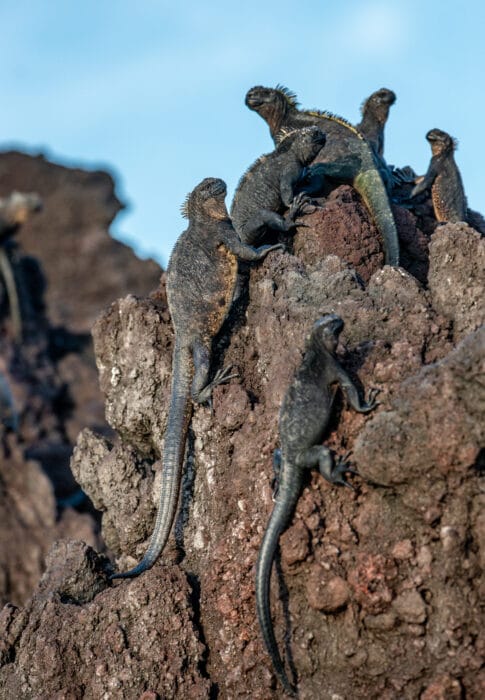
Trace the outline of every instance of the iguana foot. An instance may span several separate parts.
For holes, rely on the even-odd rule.
[[[354,490],[356,489],[346,480],[346,474],[350,474],[359,475],[356,470],[349,466],[348,458],[350,457],[351,453],[350,451],[343,456],[338,456],[331,473],[331,482],[337,485],[345,486]]]
[[[285,218],[287,222],[295,222],[297,216],[304,214],[310,214],[314,212],[317,207],[312,201],[308,194],[304,192],[301,192],[295,196],[290,206],[287,214]]]
[[[212,381],[207,384],[200,392],[197,397],[197,403],[208,403],[212,411],[212,391],[216,386],[227,382],[231,379],[240,376],[237,374],[230,374],[232,368],[232,364],[226,367],[217,371]]]
[[[367,401],[365,401],[360,410],[361,413],[368,413],[375,409],[380,403],[376,400],[377,395],[380,393],[380,389],[372,388],[369,392]]]
[[[415,184],[418,178],[417,175],[413,169],[409,166],[405,166],[401,168],[394,168],[393,166],[389,166],[393,168],[391,171],[391,180],[394,186],[398,186],[404,184]]]
[[[261,246],[257,249],[260,254],[261,252],[261,258],[265,257],[268,253],[275,250],[279,250],[284,251],[286,250],[286,246],[284,244],[278,243],[279,244],[269,245],[265,245]]]

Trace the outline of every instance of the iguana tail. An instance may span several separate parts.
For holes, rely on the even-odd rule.
[[[280,487],[274,509],[272,513],[264,535],[256,567],[256,605],[259,622],[264,642],[272,661],[275,672],[288,694],[296,696],[295,688],[291,684],[288,678],[279,652],[271,617],[270,600],[270,584],[272,567],[280,536],[286,528],[292,516],[299,494],[299,489],[284,489]]]
[[[22,320],[20,303],[17,286],[11,262],[4,247],[0,245],[0,274],[3,278],[8,298],[14,334],[14,339],[19,342],[22,340]]]
[[[377,169],[372,168],[358,173],[353,182],[354,188],[358,191],[371,214],[376,225],[384,240],[385,254],[385,260],[386,264],[394,266],[399,265],[399,244],[397,230],[386,190],[381,177]]]
[[[191,390],[192,374],[192,357],[191,350],[185,346],[181,347],[176,342],[173,354],[171,398],[164,441],[162,479],[158,511],[154,528],[147,550],[141,562],[135,567],[127,572],[114,574],[110,578],[128,578],[135,577],[152,567],[166,545],[176,514],[179,495],[187,431],[192,412]]]

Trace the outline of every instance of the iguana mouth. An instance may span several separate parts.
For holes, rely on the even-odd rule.
[[[222,180],[216,180],[211,186],[211,195],[217,197],[215,196],[223,195],[225,196],[227,192],[227,187],[224,181]]]
[[[261,106],[263,104],[263,100],[255,95],[250,93],[248,93],[245,100],[246,104],[249,108],[253,108]]]
[[[444,142],[446,139],[443,133],[439,132],[439,130],[437,130],[433,129],[426,134],[426,139],[430,142]]]
[[[393,105],[396,101],[396,95],[392,92],[389,91],[380,95],[380,98],[382,102],[388,105]]]

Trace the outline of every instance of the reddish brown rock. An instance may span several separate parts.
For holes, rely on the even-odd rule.
[[[327,200],[312,214],[305,216],[304,223],[308,228],[300,228],[294,240],[294,253],[311,269],[319,264],[320,260],[329,255],[336,255],[347,262],[357,271],[364,281],[368,281],[371,275],[382,266],[384,261],[383,248],[367,210],[357,193],[350,186],[342,185],[331,193]]]
[[[449,674],[445,674],[432,681],[420,696],[420,700],[460,700],[463,696],[463,687],[459,680],[452,678]]]
[[[426,608],[423,600],[417,591],[413,590],[405,591],[396,597],[393,603],[393,608],[400,620],[408,623],[415,624],[423,623],[426,619]]]
[[[167,679],[174,678],[171,694],[218,693],[221,698],[281,698],[261,639],[254,606],[254,565],[271,509],[272,450],[277,446],[277,421],[281,399],[301,356],[305,337],[315,319],[324,311],[337,311],[347,322],[337,356],[364,388],[380,388],[380,407],[368,416],[354,413],[339,394],[326,443],[340,456],[353,449],[352,460],[364,477],[351,477],[357,492],[330,486],[318,473],[309,474],[291,526],[281,541],[281,566],[276,566],[270,585],[276,636],[282,653],[288,640],[301,698],[344,697],[415,698],[439,685],[444,675],[457,682],[465,695],[480,697],[485,643],[480,607],[480,564],[483,560],[479,447],[484,397],[480,381],[481,331],[468,332],[458,345],[445,309],[434,307],[434,294],[406,270],[367,266],[373,244],[380,250],[376,232],[362,214],[367,243],[352,225],[347,242],[369,274],[366,286],[346,260],[333,255],[321,258],[320,232],[299,231],[294,254],[275,252],[250,272],[248,300],[243,293],[227,324],[232,330],[215,345],[214,368],[232,364],[239,377],[214,391],[214,414],[207,406],[194,407],[178,521],[160,563],[141,577],[101,591],[89,602],[63,609],[53,595],[53,610],[65,624],[60,628],[31,608],[5,608],[0,677],[15,694],[35,661],[32,683],[38,681],[39,653],[30,644],[32,623],[56,674],[56,692],[78,696],[85,679],[78,660],[91,670],[93,693],[167,694]],[[112,305],[95,324],[96,354],[110,422],[121,438],[118,445],[83,431],[73,462],[79,481],[103,511],[102,531],[120,565],[131,563],[143,552],[152,527],[171,373],[172,329],[162,293],[143,300],[128,296]],[[360,204],[351,196],[340,204],[345,188],[335,195],[330,215],[360,221]],[[410,214],[401,216],[411,240],[422,240]],[[59,666],[55,648],[67,649],[64,666]],[[465,284],[466,265],[459,265],[457,284]],[[174,542],[179,546],[179,564],[172,566]],[[143,650],[140,664],[134,664],[134,648]],[[444,266],[436,274],[435,286],[446,272]],[[55,690],[49,674],[43,681]],[[146,686],[137,685],[143,672]]]
[[[430,253],[429,285],[433,306],[453,323],[453,334],[456,342],[483,324],[485,320],[485,301],[484,297],[485,275],[485,238],[476,231],[464,223],[440,225],[431,238]]]
[[[72,697],[76,700],[114,695],[127,700],[148,693],[162,697],[199,699],[209,697],[210,683],[202,674],[204,648],[195,625],[191,602],[191,588],[183,573],[175,568],[156,569],[130,585],[108,586],[104,561],[82,543],[70,542],[57,544],[47,559],[47,568],[39,587],[28,607],[23,610],[6,607],[0,617],[0,637],[3,641],[3,659],[7,661],[0,669],[0,695],[1,699],[36,697]],[[19,671],[27,664],[30,670],[26,676]]]
[[[286,564],[290,565],[305,560],[308,556],[310,547],[309,536],[309,532],[304,522],[298,519],[294,525],[287,530],[282,536],[281,541],[283,552],[283,557]]]
[[[308,604],[313,608],[328,613],[333,613],[345,607],[350,598],[349,586],[345,580],[338,576],[328,577],[320,566],[315,565],[311,567],[306,586]]]

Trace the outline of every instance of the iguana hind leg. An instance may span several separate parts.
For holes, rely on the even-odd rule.
[[[263,209],[248,219],[244,225],[241,233],[241,237],[247,244],[251,245],[259,239],[269,228],[277,231],[286,232],[290,231],[295,225],[293,221],[288,221],[280,215],[275,212]]]
[[[191,392],[192,398],[196,403],[211,403],[212,392],[215,386],[227,382],[231,379],[237,377],[235,373],[231,374],[231,368],[230,366],[217,371],[214,377],[210,382],[208,381],[210,366],[210,350],[202,342],[198,341],[194,344],[193,356],[194,366],[194,375]]]
[[[313,468],[317,467],[320,473],[329,483],[339,485],[350,486],[345,479],[345,473],[356,473],[349,465],[347,461],[348,455],[334,459],[332,452],[325,446],[321,445],[317,445],[310,448],[303,453],[298,461],[300,464],[304,465],[308,468]]]

